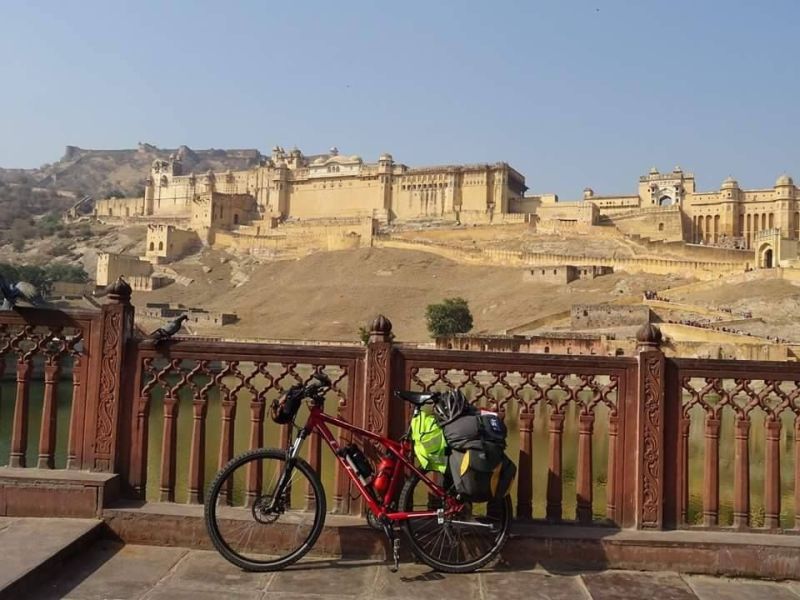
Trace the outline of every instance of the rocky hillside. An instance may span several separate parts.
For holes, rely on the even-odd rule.
[[[141,142],[136,149],[108,150],[91,150],[68,145],[63,157],[56,162],[33,169],[0,169],[0,182],[23,184],[36,187],[91,195],[95,198],[104,198],[111,194],[120,194],[126,196],[136,196],[142,192],[144,180],[154,159],[167,159],[174,153],[182,159],[184,171],[201,173],[210,169],[215,171],[240,170],[256,165],[263,156],[256,149],[232,150],[193,150],[185,146],[174,149],[163,149]]]

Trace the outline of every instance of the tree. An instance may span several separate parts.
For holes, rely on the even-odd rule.
[[[444,299],[441,303],[428,305],[426,309],[426,318],[428,330],[433,337],[449,336],[456,334],[469,332],[473,326],[473,318],[466,300],[458,297]]]

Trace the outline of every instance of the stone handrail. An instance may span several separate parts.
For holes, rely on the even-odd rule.
[[[768,533],[800,525],[800,517],[781,517],[781,500],[789,486],[800,495],[800,463],[788,479],[780,477],[781,431],[791,425],[795,441],[800,438],[800,363],[672,359],[662,353],[660,329],[648,323],[638,331],[636,357],[615,357],[459,351],[416,348],[393,343],[392,324],[382,315],[371,323],[368,345],[351,347],[225,342],[180,337],[160,344],[132,338],[133,318],[129,287],[116,283],[100,311],[23,310],[0,315],[0,364],[6,366],[9,354],[16,364],[14,417],[8,446],[11,467],[26,468],[29,405],[43,406],[37,466],[119,474],[125,497],[202,504],[207,474],[246,448],[287,445],[291,430],[265,419],[268,403],[289,386],[307,380],[315,370],[324,370],[334,381],[327,408],[341,418],[380,434],[401,435],[407,426],[408,406],[391,398],[393,389],[461,389],[472,403],[497,412],[510,426],[514,443],[509,449],[519,467],[515,495],[516,517],[646,528],[729,525],[719,503],[721,443],[735,444],[733,531],[749,527]],[[55,465],[56,385],[61,370],[72,378],[67,456],[63,464]],[[349,480],[338,470],[327,492],[339,512],[360,513],[361,503],[351,499]],[[688,499],[689,472],[697,459],[704,463],[701,521]],[[764,467],[764,520],[754,517],[749,490],[751,470]],[[749,453],[749,444],[761,438],[749,417],[754,409],[764,414],[765,455]],[[305,446],[305,456],[314,469],[323,469],[321,441],[313,436]],[[568,455],[575,457],[575,502],[564,495]],[[537,504],[533,484],[546,473],[544,504]],[[721,426],[723,410],[735,417],[735,431],[729,435]],[[35,365],[43,365],[44,387],[34,387]],[[703,446],[690,441],[692,429],[703,426]],[[595,487],[603,485],[605,502],[597,503]],[[699,410],[705,415],[702,423],[693,422],[692,414]]]

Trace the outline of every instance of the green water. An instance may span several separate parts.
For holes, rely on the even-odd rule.
[[[702,522],[703,455],[704,451],[703,423],[704,413],[697,406],[691,413],[689,480],[690,496],[688,522],[695,525]],[[547,408],[539,404],[535,415],[533,437],[533,513],[535,518],[545,517],[548,458]],[[757,527],[763,523],[763,507],[765,434],[763,414],[755,410],[751,415],[750,456],[750,480],[752,524]],[[597,519],[605,518],[608,450],[607,418],[609,410],[601,404],[597,406],[592,449],[593,465],[594,514]],[[578,433],[578,418],[575,406],[567,408],[563,439],[563,517],[571,520],[575,516]],[[793,528],[794,510],[794,444],[792,415],[784,412],[780,444],[781,474],[781,527]],[[720,448],[720,525],[732,524],[733,476],[733,412],[727,409],[722,412]],[[175,496],[177,502],[188,501],[189,459],[192,430],[192,398],[189,390],[182,390],[177,423],[177,472]],[[148,500],[159,500],[160,462],[163,426],[163,394],[155,390],[151,404],[148,452],[147,495]],[[205,485],[209,484],[219,466],[219,445],[221,434],[221,406],[218,389],[210,389],[206,426]],[[0,465],[7,465],[16,390],[13,374],[8,372],[0,383]],[[57,392],[58,407],[55,468],[65,467],[71,392],[71,381],[60,381]],[[27,458],[29,466],[36,466],[44,383],[34,381],[31,385]],[[235,420],[234,455],[248,449],[250,433],[250,411],[249,400],[243,390],[239,395]],[[519,437],[516,404],[508,403],[506,420],[509,430],[508,455],[517,462],[519,447]],[[329,450],[322,444],[322,479],[332,507],[335,461]],[[264,426],[264,446],[279,446],[279,427],[266,416]],[[326,410],[333,412],[335,400],[329,399]]]

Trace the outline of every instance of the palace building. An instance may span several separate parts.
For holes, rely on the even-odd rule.
[[[676,167],[672,172],[661,173],[655,168],[639,179],[638,194],[629,196],[598,196],[590,188],[585,189],[583,201],[596,205],[600,216],[616,221],[623,216],[650,215],[653,223],[666,224],[667,218],[659,220],[659,215],[667,217],[671,214],[680,220],[681,238],[687,242],[747,249],[753,249],[759,232],[777,230],[780,238],[797,241],[800,236],[800,194],[791,177],[782,174],[771,188],[742,189],[737,181],[730,177],[724,180],[718,191],[696,192],[694,175]]]
[[[443,166],[412,168],[396,162],[390,154],[382,154],[375,163],[368,163],[356,155],[342,155],[335,147],[325,154],[306,156],[298,148],[287,152],[275,146],[270,157],[264,157],[261,165],[248,170],[222,173],[184,174],[180,159],[174,155],[168,161],[155,160],[146,182],[144,197],[134,199],[109,199],[96,202],[97,217],[155,217],[165,222],[187,220],[193,223],[192,228],[222,226],[230,228],[240,224],[276,220],[370,217],[384,223],[421,218],[431,218],[490,222],[497,217],[513,212],[527,190],[524,177],[506,163]]]

